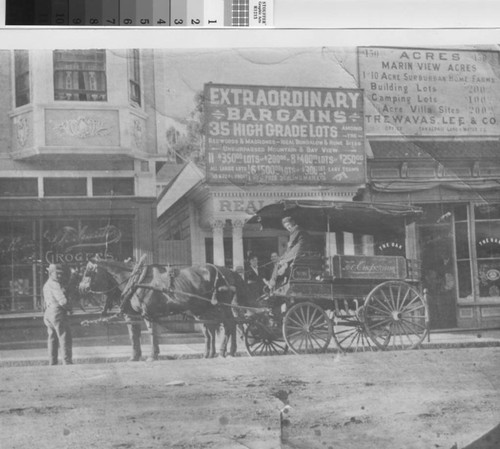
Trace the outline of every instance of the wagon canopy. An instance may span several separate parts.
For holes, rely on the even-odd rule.
[[[281,221],[284,216],[292,216],[302,228],[310,231],[331,232],[337,232],[341,231],[362,234],[372,235],[376,233],[399,229],[405,224],[415,221],[423,212],[420,207],[381,203],[305,200],[286,199],[264,207],[257,212],[247,223],[252,224],[260,223],[263,228],[283,229]]]

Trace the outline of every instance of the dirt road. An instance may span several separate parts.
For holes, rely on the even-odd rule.
[[[2,368],[0,372],[0,448],[156,448],[188,449],[203,448],[226,449],[234,448],[269,449],[285,448],[394,449],[450,449],[456,442],[459,449],[477,438],[500,422],[500,348],[476,348],[358,354],[310,356],[287,356],[201,360],[177,360],[173,361],[44,367]],[[290,406],[289,413],[280,414],[288,400]]]

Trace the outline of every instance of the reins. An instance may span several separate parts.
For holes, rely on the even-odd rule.
[[[95,291],[89,288],[88,291],[89,292],[95,294],[106,294],[118,288],[122,285],[129,281],[129,280],[131,276],[119,283],[115,283],[117,284],[109,289],[101,291]]]
[[[156,291],[166,295],[168,297],[173,300],[169,293],[180,294],[194,298],[199,299],[203,301],[212,303],[212,300],[201,296],[196,294],[188,293],[178,290],[161,288],[146,284],[138,284],[133,287],[137,289],[141,288]],[[230,304],[218,302],[217,305],[225,306],[227,307],[258,312],[262,312],[266,310],[266,308],[259,308]],[[231,286],[226,287],[230,288]]]

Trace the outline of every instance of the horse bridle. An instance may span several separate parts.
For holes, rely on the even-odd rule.
[[[120,286],[127,283],[130,279],[133,276],[131,275],[121,282],[116,282],[116,285],[107,290],[99,291],[95,291],[89,288],[88,291],[89,293],[98,294],[106,294],[111,292],[116,289],[119,289]],[[84,272],[83,277],[92,277],[88,274],[92,273],[96,273],[97,272],[98,264],[91,261],[88,261],[86,268]]]

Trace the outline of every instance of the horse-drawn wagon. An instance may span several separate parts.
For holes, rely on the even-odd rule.
[[[283,353],[313,353],[326,351],[332,339],[340,351],[355,351],[418,348],[428,333],[429,317],[426,297],[420,283],[420,265],[417,259],[415,221],[422,212],[418,207],[370,203],[285,200],[262,208],[249,222],[267,228],[281,228],[283,216],[291,216],[316,242],[315,251],[298,254],[291,264],[284,281],[258,299],[258,305],[246,302],[244,283],[237,273],[226,268],[212,265],[184,268],[177,274],[164,265],[145,265],[143,257],[136,265],[105,261],[89,262],[82,284],[84,290],[99,283],[99,272],[105,273],[112,286],[100,288],[108,293],[107,309],[113,296],[120,301],[122,312],[128,299],[130,312],[155,321],[168,315],[187,312],[204,325],[207,339],[206,356],[215,356],[215,330],[222,322],[225,330],[224,351],[228,338],[232,336],[232,350],[234,354],[236,325],[242,330],[248,355],[271,355]],[[405,250],[404,254],[382,254],[375,249],[381,239],[387,241],[379,247]],[[345,233],[353,236],[351,249],[339,236]],[[397,237],[394,245],[386,243]]]
[[[415,258],[415,221],[422,212],[417,207],[370,203],[284,200],[260,209],[248,223],[258,223],[265,228],[282,228],[281,220],[285,216],[292,216],[303,229],[316,236],[320,243],[315,251],[301,255],[295,259],[284,282],[269,293],[262,303],[273,310],[271,318],[255,319],[245,327],[245,342],[249,355],[279,354],[289,350],[295,353],[310,353],[326,351],[332,339],[341,351],[355,351],[417,348],[427,336],[429,322],[427,301],[420,283],[420,264]],[[406,250],[405,255],[380,255],[376,250],[377,242],[394,240],[399,235],[399,242],[385,247]],[[343,249],[339,234],[350,233],[359,244],[354,254],[347,254],[347,244]]]

